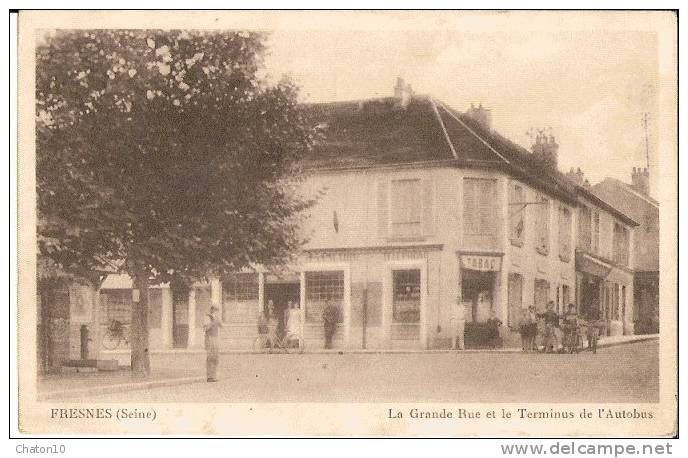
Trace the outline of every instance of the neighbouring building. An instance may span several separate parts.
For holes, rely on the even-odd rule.
[[[608,178],[590,188],[593,193],[631,217],[640,224],[635,231],[632,247],[635,274],[634,285],[634,296],[635,306],[633,314],[633,319],[636,334],[659,333],[659,203],[649,195],[649,172],[647,168],[633,168],[630,185],[614,178]]]
[[[203,348],[202,320],[211,304],[218,304],[223,322],[222,348],[249,349],[257,335],[258,314],[269,309],[279,318],[290,300],[300,304],[305,349],[323,347],[323,307],[334,303],[342,312],[333,347],[344,349],[451,348],[459,328],[468,334],[494,318],[502,321],[500,336],[507,345],[518,342],[518,325],[525,307],[533,304],[542,312],[551,300],[561,312],[569,302],[577,302],[609,319],[609,334],[631,333],[629,314],[633,307],[633,254],[628,251],[636,222],[557,170],[557,145],[553,137],[538,138],[531,153],[492,130],[490,111],[478,105],[463,114],[430,97],[414,95],[400,79],[393,97],[357,101],[304,105],[303,110],[322,135],[321,140],[304,162],[303,194],[320,197],[303,228],[310,241],[300,251],[297,262],[277,274],[258,267],[224,278],[196,284],[189,290],[174,290],[165,285],[150,289],[151,351]],[[110,350],[102,348],[102,335],[113,318],[129,324],[132,301],[131,282],[126,276],[109,276],[93,300],[94,347],[99,354],[126,354],[126,344]],[[590,222],[579,222],[579,209],[590,214]]]
[[[633,289],[634,281],[634,254],[631,248],[636,231],[637,222],[595,194],[579,168],[576,172],[572,170],[566,175],[576,184],[578,191],[576,262],[576,298],[581,315],[603,319],[606,323],[605,335],[626,335],[634,333],[633,317],[634,303]]]

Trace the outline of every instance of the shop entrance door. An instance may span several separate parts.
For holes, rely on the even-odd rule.
[[[600,279],[585,274],[581,281],[580,302],[580,316],[591,319],[600,319]]]
[[[270,320],[276,323],[278,332],[283,332],[285,325],[285,315],[290,301],[298,305],[300,301],[300,282],[280,282],[278,283],[266,283],[264,289],[265,298],[264,303],[265,313],[271,313]],[[270,301],[272,301],[272,311],[268,310]]]
[[[465,304],[470,304],[470,309],[466,308],[466,322],[485,322],[490,318],[493,311],[492,291],[495,277],[494,272],[483,272],[466,269],[462,269],[462,299]]]

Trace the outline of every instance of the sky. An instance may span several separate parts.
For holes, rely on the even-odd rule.
[[[657,141],[656,117],[658,113],[658,46],[656,33],[641,31],[524,31],[483,33],[457,30],[355,31],[338,29],[305,31],[293,29],[272,31],[267,42],[266,70],[271,77],[289,76],[301,85],[303,102],[354,100],[393,95],[393,87],[398,76],[404,78],[418,94],[428,94],[463,112],[474,102],[492,110],[493,128],[511,140],[529,148],[532,140],[525,134],[529,129],[549,128],[559,144],[559,169],[565,172],[571,167],[580,167],[593,184],[609,176],[630,182],[632,167],[646,167],[645,131],[641,123],[641,113],[649,114],[649,142],[651,189],[656,189]]]

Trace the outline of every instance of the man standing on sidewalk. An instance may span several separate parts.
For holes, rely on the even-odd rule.
[[[339,308],[330,303],[328,303],[323,311],[323,315],[322,316],[324,325],[325,343],[325,349],[332,349],[332,341],[337,325],[339,321]]]
[[[207,382],[217,382],[217,370],[219,362],[219,345],[218,341],[219,337],[219,329],[221,325],[220,321],[217,317],[218,308],[215,305],[211,306],[204,322],[205,338],[205,344],[207,355],[206,361],[207,373]]]

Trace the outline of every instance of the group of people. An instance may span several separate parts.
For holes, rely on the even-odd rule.
[[[563,315],[558,314],[554,308],[554,302],[550,301],[547,305],[545,312],[538,313],[532,304],[525,312],[519,326],[523,352],[540,351],[537,341],[539,335],[541,339],[541,351],[548,353],[563,351],[578,351],[579,346],[582,342],[583,332],[587,338],[588,348],[595,354],[599,335],[599,322],[592,317],[580,318],[574,304],[569,304]]]
[[[261,334],[269,334],[271,325],[276,327],[275,333],[285,340],[287,346],[291,346],[300,347],[302,340],[302,316],[299,303],[294,301],[288,301],[287,307],[282,311],[282,315],[276,312],[274,304],[272,300],[268,300],[267,307],[261,314],[259,318],[258,332]],[[341,320],[340,312],[338,307],[332,303],[328,303],[324,308],[322,314],[322,318],[324,330],[324,349],[331,349],[333,340],[337,329],[337,325]],[[276,321],[276,325],[272,324]]]
[[[285,309],[281,311],[281,318],[275,308],[273,300],[269,299],[265,309],[261,313],[259,317],[258,330],[259,334],[268,334],[270,326],[277,320],[276,333],[285,338],[288,345],[299,345],[301,338],[301,314],[299,302],[289,300]]]

